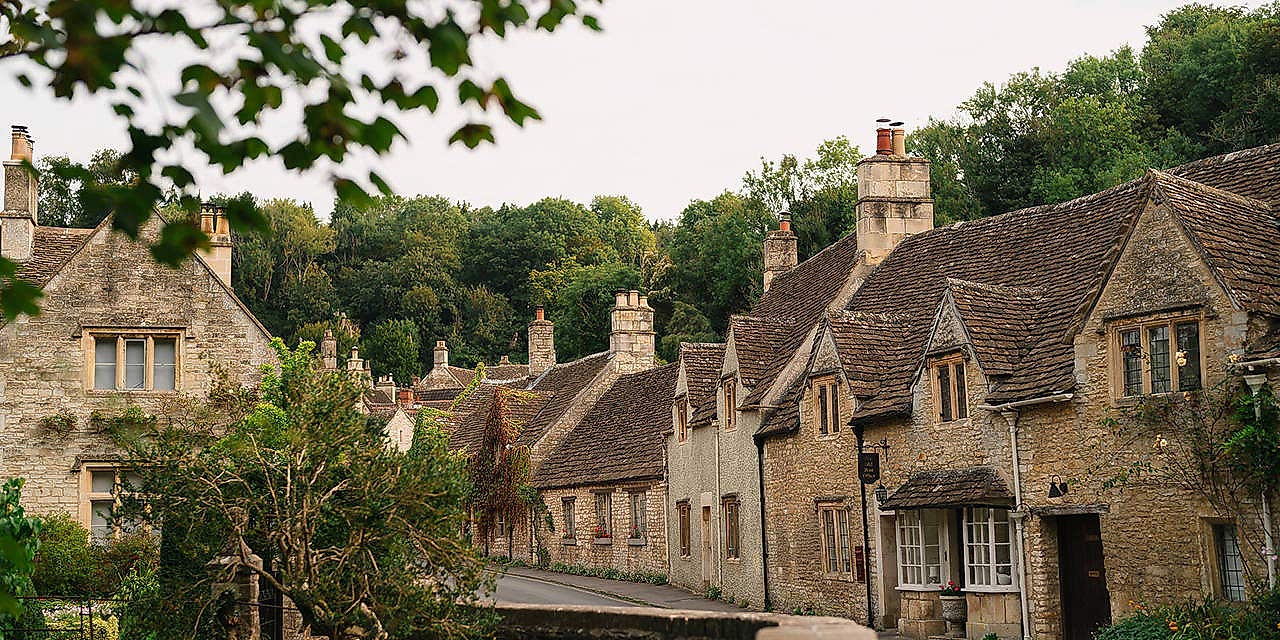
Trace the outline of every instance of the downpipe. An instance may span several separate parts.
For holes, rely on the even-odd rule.
[[[1277,553],[1273,535],[1273,526],[1270,505],[1270,493],[1265,487],[1261,492],[1261,514],[1264,538],[1264,558],[1267,568],[1268,587],[1274,589],[1277,583],[1276,568],[1276,557]],[[1244,379],[1252,394],[1254,407],[1255,419],[1261,422],[1262,418],[1262,412],[1258,394],[1267,380],[1267,375],[1262,373],[1244,375]],[[1274,358],[1266,361],[1256,361],[1257,363],[1270,364],[1276,363]]]
[[[1026,575],[1025,542],[1025,519],[1027,514],[1023,503],[1020,478],[1020,467],[1017,432],[1018,411],[1011,409],[1000,412],[1008,424],[1012,463],[1012,475],[1016,508],[1010,515],[1014,520],[1018,544],[1018,574],[1021,616],[1024,640],[1030,640],[1032,636],[1030,627],[1029,600]]]

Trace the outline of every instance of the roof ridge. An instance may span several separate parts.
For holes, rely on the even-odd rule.
[[[1226,164],[1244,158],[1261,155],[1275,151],[1280,151],[1280,143],[1273,143],[1234,151],[1199,159],[1167,169],[1166,172],[1172,172]]]
[[[1239,203],[1254,208],[1270,212],[1274,210],[1270,203],[1257,199],[1170,173],[1154,169],[1148,169],[1145,177],[1158,184],[1166,181],[1197,190],[1207,194],[1234,200]]]

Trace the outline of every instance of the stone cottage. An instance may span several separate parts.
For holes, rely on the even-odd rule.
[[[634,291],[617,291],[611,317],[610,349],[567,363],[557,363],[554,348],[554,326],[539,309],[529,327],[529,376],[511,380],[482,379],[460,402],[450,419],[452,448],[476,451],[482,444],[484,426],[495,393],[504,388],[523,392],[510,404],[511,418],[521,427],[515,442],[530,449],[532,485],[544,489],[544,499],[557,531],[548,531],[544,516],[526,514],[513,522],[500,521],[491,539],[476,541],[487,553],[535,562],[540,551],[553,562],[612,562],[613,556],[603,552],[587,557],[565,545],[564,527],[572,529],[587,544],[594,544],[596,526],[603,526],[612,540],[615,523],[632,521],[612,518],[641,486],[646,496],[662,491],[662,484],[654,484],[651,465],[638,464],[639,475],[630,476],[620,468],[595,478],[594,484],[563,483],[562,470],[574,454],[555,454],[562,445],[580,453],[578,441],[599,442],[601,429],[618,428],[626,438],[637,437],[650,443],[649,457],[662,458],[659,436],[669,424],[648,425],[651,406],[629,405],[640,417],[621,415],[606,407],[629,394],[657,399],[656,390],[665,389],[661,375],[668,375],[674,385],[674,370],[666,367],[658,378],[640,375],[655,368],[653,314],[646,297]],[[627,552],[617,557],[622,566],[658,567],[666,552],[653,552],[660,544],[665,524],[661,521],[663,496],[653,494],[643,511],[654,519],[644,522],[645,544],[627,545]],[[575,509],[590,515],[597,495],[611,495],[615,498],[603,498],[601,517],[573,519],[566,525],[563,510],[566,498],[576,495]],[[661,417],[669,420],[670,392],[662,403]],[[601,398],[612,392],[608,403]]]
[[[472,382],[476,374],[475,370],[450,365],[450,352],[446,340],[438,340],[435,345],[433,355],[433,366],[426,376],[413,380],[411,386],[414,403],[438,409],[448,409],[454,401]],[[518,380],[527,378],[532,373],[529,365],[510,363],[508,356],[503,355],[496,365],[485,366],[484,370],[486,379],[496,381]],[[543,316],[543,308],[538,308],[533,326],[536,335],[539,320],[549,323]],[[549,346],[551,363],[554,364],[554,348]],[[539,350],[532,348],[531,353]]]
[[[147,245],[156,240],[163,222],[157,213],[141,230],[139,242],[111,232],[109,219],[92,229],[68,229],[40,226],[37,208],[37,180],[22,164],[32,159],[32,143],[24,127],[13,127],[11,158],[4,162],[4,207],[0,217],[0,254],[20,264],[19,276],[39,286],[43,294],[39,316],[21,316],[0,326],[0,477],[26,477],[23,504],[34,513],[66,512],[74,515],[100,540],[119,534],[120,526],[112,517],[124,471],[111,441],[92,417],[96,411],[112,415],[134,406],[150,414],[164,414],[181,395],[205,395],[220,375],[235,384],[254,385],[259,381],[259,365],[276,362],[268,333],[231,291],[231,238],[226,218],[217,207],[203,206],[199,224],[212,239],[212,249],[172,269],[154,263]]]
[[[741,426],[753,420],[763,468],[763,600],[776,609],[810,609],[849,616],[917,638],[943,633],[939,587],[954,581],[965,593],[969,637],[1089,638],[1096,627],[1130,610],[1129,601],[1168,602],[1209,596],[1245,598],[1245,577],[1274,575],[1260,548],[1271,545],[1267,522],[1275,500],[1226,511],[1190,487],[1151,476],[1117,484],[1125,466],[1154,450],[1166,460],[1177,453],[1179,433],[1128,418],[1125,409],[1150,400],[1187,400],[1247,372],[1251,388],[1263,387],[1276,356],[1280,237],[1273,208],[1280,195],[1280,145],[1247,150],[1144,176],[1095,195],[933,230],[928,162],[905,155],[899,131],[883,130],[876,155],[860,163],[857,232],[795,267],[772,276],[769,290],[746,317],[776,328],[765,350],[744,361],[735,324],[722,371],[732,372]],[[679,522],[684,506],[673,497],[667,517]],[[671,487],[688,486],[672,463]]]

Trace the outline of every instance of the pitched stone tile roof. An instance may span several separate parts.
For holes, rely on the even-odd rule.
[[[880,507],[884,510],[976,506],[991,506],[1006,507],[1012,505],[1014,498],[999,473],[989,467],[973,467],[968,469],[929,471],[915,474],[892,494]]]
[[[489,403],[495,388],[501,387],[534,391],[534,399],[525,404],[535,407],[529,414],[517,442],[531,447],[538,442],[550,427],[566,413],[580,393],[595,379],[609,362],[610,353],[602,352],[573,362],[556,365],[534,380],[523,378],[505,381],[484,381],[459,404],[451,421],[455,428],[450,447],[460,448],[478,443]]]
[[[1011,374],[1031,347],[1028,338],[1028,320],[1034,318],[1044,293],[1038,288],[992,285],[956,279],[948,279],[947,291],[968,333],[980,364],[987,374],[993,376],[1006,376]]]
[[[452,429],[449,447],[456,450],[469,449],[473,452],[480,447],[493,398],[499,389],[520,390],[523,385],[515,385],[511,383],[495,383],[483,382],[478,385],[466,396],[448,419]],[[551,397],[549,393],[528,392],[512,399],[508,405],[508,418],[519,425],[521,432],[516,441],[521,444],[533,444],[526,437],[529,425]]]
[[[687,400],[691,409],[690,424],[699,424],[713,419],[716,413],[715,390],[721,372],[726,345],[722,343],[692,343],[682,342],[680,346],[679,359],[684,368],[687,387]]]
[[[96,229],[65,228],[37,226],[35,230],[32,257],[20,266],[17,276],[43,288],[82,245]]]
[[[593,485],[661,477],[663,470],[663,433],[671,429],[671,405],[678,373],[678,365],[674,363],[639,373],[620,376],[592,407],[558,447],[537,470],[534,484],[541,488]]]
[[[529,375],[529,369],[528,365],[518,364],[508,364],[504,365],[498,365],[486,366],[485,373],[487,379],[494,380],[510,380],[524,378]]]
[[[1274,315],[1280,314],[1280,263],[1276,255],[1280,242],[1280,232],[1273,207],[1268,203],[1191,181],[1169,174],[1152,171],[1151,177],[1199,248],[1202,254],[1224,281],[1225,285],[1242,307]]]

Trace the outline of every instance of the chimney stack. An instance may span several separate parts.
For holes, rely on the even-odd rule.
[[[332,371],[337,369],[337,342],[331,329],[326,329],[325,334],[322,339],[321,344],[321,353],[324,369]]]
[[[528,325],[528,361],[530,375],[537,376],[548,370],[556,364],[556,356],[554,344],[554,324],[550,321],[545,319],[545,311],[542,306],[538,306],[535,311],[535,319]]]
[[[215,204],[206,202],[201,204],[200,211],[200,229],[210,240],[211,247],[203,252],[205,260],[227,287],[231,287],[232,261],[232,243],[228,220],[223,207]]]
[[[0,213],[0,256],[18,262],[25,262],[31,259],[34,249],[34,233],[37,225],[38,179],[35,173],[26,167],[33,159],[33,142],[25,126],[13,125],[12,130],[11,158],[3,162],[4,184],[3,209]]]
[[[442,340],[437,340],[435,345],[433,357],[433,371],[436,370],[444,371],[449,365],[449,350],[446,341]]]
[[[860,161],[857,166],[859,198],[856,205],[856,226],[857,246],[867,264],[876,264],[885,258],[905,237],[933,229],[933,201],[930,194],[930,162],[923,158],[905,155],[905,131],[897,127],[903,123],[895,122],[892,129],[882,127],[877,129],[877,154]]]
[[[648,305],[647,296],[641,296],[637,290],[628,291],[618,290],[615,294],[615,307],[611,315],[610,351],[614,354],[615,370],[621,373],[633,373],[646,370],[655,366],[655,355],[654,310]]]
[[[763,290],[768,293],[772,280],[777,276],[790,270],[796,266],[798,262],[797,236],[790,229],[790,214],[783,212],[779,218],[779,229],[769,232],[764,243],[764,257]]]

